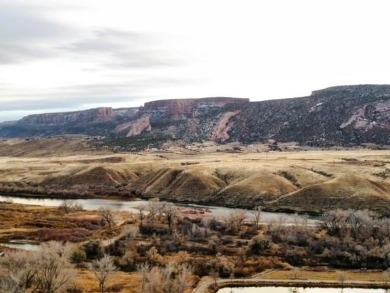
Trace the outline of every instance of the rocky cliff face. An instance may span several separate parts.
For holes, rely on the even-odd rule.
[[[39,114],[26,116],[19,121],[18,124],[31,124],[39,125],[46,124],[50,125],[70,123],[92,123],[103,122],[113,118],[116,115],[112,108],[107,107],[105,108],[99,108],[82,111],[71,112],[57,113]]]
[[[95,135],[108,135],[115,140],[115,136],[135,138],[144,145],[150,142],[163,142],[167,140],[181,140],[185,142],[212,140],[219,142],[228,141],[240,141],[244,143],[265,142],[270,139],[283,142],[296,141],[301,144],[325,147],[335,145],[358,145],[362,143],[390,144],[390,85],[359,85],[334,87],[312,92],[312,96],[296,98],[255,102],[250,102],[246,99],[228,98],[217,98],[166,100],[149,102],[139,109],[118,109],[104,108],[68,113],[34,115],[28,116],[15,123],[0,124],[0,136],[5,137],[45,135],[76,133]]]
[[[145,104],[141,111],[143,113],[150,116],[152,120],[158,120],[162,119],[173,120],[178,120],[194,118],[218,111],[223,107],[228,104],[244,104],[249,103],[249,99],[216,97],[216,98],[189,99],[167,100],[162,100],[149,102]]]
[[[222,115],[217,121],[210,138],[210,140],[217,142],[225,141],[229,139],[230,137],[228,133],[233,126],[233,122],[232,124],[231,119],[240,113],[240,111],[235,111],[233,112],[227,112]]]
[[[147,131],[151,131],[151,126],[149,116],[146,116],[141,118],[134,121],[118,125],[115,129],[114,132],[119,135],[124,134],[128,137],[136,136],[141,134],[142,132]]]
[[[313,92],[311,96],[300,98],[259,102],[252,103],[249,107],[245,106],[240,114],[234,122],[234,126],[231,131],[231,137],[237,140],[250,142],[273,138],[279,141],[297,141],[303,144],[318,146],[345,145],[355,145],[366,142],[382,144],[390,144],[390,110],[388,106],[390,102],[390,86],[361,85],[357,86],[335,87]]]

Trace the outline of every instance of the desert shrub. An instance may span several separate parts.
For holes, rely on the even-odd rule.
[[[155,247],[151,247],[149,251],[146,254],[147,257],[149,261],[152,265],[160,265],[165,263],[164,258],[158,251]]]
[[[229,235],[225,235],[220,237],[222,245],[223,244],[232,244],[234,241],[234,237],[233,237]]]
[[[216,268],[220,277],[224,278],[228,278],[233,276],[235,267],[234,263],[232,262],[227,258],[226,257],[217,255],[217,257],[214,261],[216,262],[215,265]]]
[[[68,213],[76,211],[80,211],[84,210],[82,205],[77,203],[67,201],[63,201],[61,205],[57,208],[60,208],[58,209],[66,213]]]
[[[137,253],[142,256],[146,256],[146,254],[149,250],[151,247],[151,245],[149,244],[143,243],[139,243],[136,248]]]
[[[218,251],[219,247],[217,242],[215,240],[211,239],[208,242],[208,252],[210,255],[214,255],[219,252]]]
[[[186,235],[193,241],[199,241],[201,242],[206,240],[209,235],[210,237],[211,232],[208,228],[202,227],[194,223],[190,226],[187,226],[185,231],[185,235]]]
[[[131,251],[127,251],[124,256],[115,260],[115,265],[123,271],[128,272],[136,271],[137,269],[137,256],[138,256],[136,252],[129,250]]]
[[[269,238],[265,236],[261,235],[260,235],[252,238],[249,243],[248,252],[249,254],[260,255],[261,252],[271,247],[271,242]]]
[[[84,250],[78,247],[77,247],[72,250],[70,258],[71,262],[75,264],[79,264],[83,263],[86,259],[86,254]]]
[[[195,274],[201,277],[210,275],[215,269],[215,265],[214,263],[210,261],[206,261],[203,259],[197,259],[193,261],[194,271]]]
[[[243,278],[248,277],[253,274],[255,273],[255,269],[252,267],[246,267],[240,266],[235,268],[234,275],[238,278]]]
[[[122,240],[118,240],[108,246],[107,246],[106,250],[108,254],[115,256],[123,256],[126,252],[127,245],[126,241]]]
[[[241,248],[233,247],[229,247],[223,246],[220,248],[220,252],[224,255],[237,256],[240,252]]]
[[[92,234],[92,232],[84,228],[64,229],[45,228],[34,232],[32,236],[34,239],[42,241],[52,241],[67,242],[65,241],[74,242],[79,242],[84,241],[89,238]]]
[[[72,286],[66,289],[66,293],[82,293],[85,291],[75,285],[72,285]]]
[[[104,253],[103,249],[101,245],[101,241],[96,239],[90,241],[85,244],[84,245],[84,250],[86,254],[86,258],[89,260],[93,260],[102,258],[104,254]]]
[[[257,227],[253,226],[248,226],[250,227],[245,227],[245,229],[239,233],[239,237],[242,239],[248,239],[248,240],[257,235],[258,235],[258,232]]]
[[[107,288],[107,292],[121,292],[123,290],[124,286],[123,284],[111,284],[113,285],[109,285]]]
[[[168,234],[169,232],[169,231],[168,227],[164,225],[151,224],[145,223],[147,224],[140,225],[139,230],[141,234],[147,235],[151,235],[155,234],[160,235]]]
[[[213,218],[208,221],[208,227],[213,230],[217,231],[221,231],[225,230],[226,227],[223,222],[216,220],[218,219]]]
[[[306,264],[307,251],[303,248],[299,247],[291,247],[291,246],[287,248],[284,253],[284,259],[290,264],[294,266],[301,266]]]

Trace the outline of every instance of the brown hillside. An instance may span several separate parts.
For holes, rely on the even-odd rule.
[[[204,196],[216,193],[227,185],[220,179],[216,177],[206,173],[196,170],[187,170],[182,172],[170,186],[171,194],[176,198],[185,199],[189,196],[188,201],[195,196]]]
[[[65,185],[69,186],[76,185],[95,185],[128,183],[137,180],[139,177],[132,172],[128,170],[119,168],[99,166],[97,167],[90,167],[82,170],[73,174],[56,177],[49,179],[44,183],[51,185]]]
[[[135,188],[137,194],[150,197],[159,196],[165,197],[169,196],[170,199],[192,200],[193,196],[203,196],[215,193],[227,185],[223,181],[218,178],[207,173],[195,170],[186,170],[170,168],[165,168],[149,174],[147,174],[132,184],[132,187]]]
[[[270,173],[262,172],[262,173],[253,175],[248,178],[235,183],[231,184],[218,193],[218,198],[215,199],[217,204],[224,202],[233,205],[241,206],[253,203],[253,205],[260,205],[267,201],[275,199],[284,194],[286,194],[297,190],[297,187],[293,185],[290,181],[283,177]]]
[[[182,170],[178,169],[170,168],[164,168],[155,172],[147,173],[139,178],[132,186],[135,190],[137,194],[141,194],[145,196],[149,196],[151,197],[166,193],[167,188],[176,177]]]
[[[375,210],[381,213],[390,214],[390,207],[387,206],[390,199],[390,184],[384,182],[374,181],[366,177],[351,174],[347,174],[328,181],[324,183],[315,184],[304,188],[284,196],[272,203],[272,206],[274,206],[296,210],[301,210],[324,211],[337,208],[348,209],[348,208],[357,209],[368,209]]]
[[[329,180],[329,178],[325,176],[315,172],[311,170],[309,170],[299,166],[290,166],[292,167],[285,168],[278,170],[277,174],[283,177],[284,177],[296,186],[301,188],[304,187],[319,183],[322,183],[328,180]]]

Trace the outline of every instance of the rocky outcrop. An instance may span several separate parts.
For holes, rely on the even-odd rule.
[[[0,124],[0,137],[48,136],[62,134],[83,134],[105,136],[116,139],[112,134],[133,137],[132,142],[141,146],[132,145],[131,149],[139,149],[152,144],[158,145],[169,140],[180,140],[187,143],[211,140],[219,142],[238,141],[245,143],[266,142],[270,139],[280,142],[295,141],[302,145],[325,147],[342,145],[349,146],[370,143],[381,145],[390,145],[390,85],[358,85],[334,87],[312,92],[311,96],[305,97],[255,102],[251,102],[247,99],[229,98],[215,98],[164,100],[145,103],[144,107],[119,109],[101,108],[76,112],[34,115],[28,116],[15,123]],[[114,145],[111,140],[107,145]],[[120,146],[114,150],[121,150]]]
[[[374,127],[379,128],[390,129],[390,101],[383,102],[379,102],[365,105],[357,109],[353,115],[345,122],[340,125],[340,129],[348,128],[366,130],[370,130],[374,128]]]
[[[231,122],[231,118],[232,118],[240,113],[240,111],[236,111],[234,112],[228,112],[223,114],[218,120],[215,126],[212,134],[210,139],[213,141],[218,142],[225,141],[230,138],[228,131],[233,127],[233,123]]]
[[[107,107],[105,108],[99,108],[82,111],[71,112],[55,113],[39,114],[26,116],[19,121],[18,124],[26,125],[36,124],[40,125],[45,124],[53,125],[54,124],[77,123],[92,123],[103,122],[113,118],[116,115],[112,108]]]
[[[132,122],[130,122],[123,124],[117,126],[114,131],[117,134],[126,133],[126,137],[129,137],[138,135],[145,131],[151,131],[152,128],[151,128],[149,116],[145,116]]]
[[[248,142],[263,141],[267,139],[274,139],[278,141],[296,141],[301,144],[324,147],[339,145],[358,145],[362,143],[390,144],[390,110],[387,106],[390,102],[390,85],[358,85],[356,86],[335,87],[313,92],[312,96],[299,98],[258,102],[254,102],[244,106],[239,114],[234,120],[234,126],[229,133],[232,139]]]
[[[175,120],[179,120],[193,118],[201,116],[209,113],[211,114],[228,104],[242,104],[249,103],[249,99],[217,97],[215,98],[187,99],[165,100],[161,100],[145,103],[144,107],[140,110],[144,113],[150,115],[152,120],[166,119]]]

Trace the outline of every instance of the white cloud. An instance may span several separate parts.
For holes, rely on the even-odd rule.
[[[0,44],[0,109],[40,109],[47,111],[58,109],[80,109],[92,104],[126,103],[133,105],[149,99],[218,96],[248,97],[254,100],[308,95],[310,91],[333,85],[368,83],[389,83],[390,77],[388,73],[390,44],[387,35],[390,20],[387,16],[388,6],[387,1],[340,1],[278,0],[272,1],[204,0],[192,1],[166,0],[127,1],[123,0],[107,1],[87,0],[49,1],[37,0],[30,2],[19,0],[3,0],[0,4],[0,33],[2,37]],[[17,112],[13,112],[13,117],[18,118]],[[4,112],[0,116],[0,120],[4,120]]]

